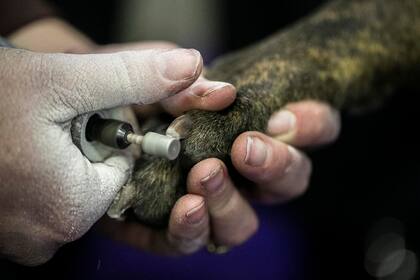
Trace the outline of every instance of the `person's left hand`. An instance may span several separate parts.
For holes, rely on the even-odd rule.
[[[156,230],[138,223],[117,222],[108,218],[103,219],[99,227],[113,238],[127,243],[141,249],[168,254],[187,254],[195,252],[210,242],[221,245],[230,246],[238,245],[249,239],[258,228],[258,219],[247,198],[270,204],[284,202],[300,195],[307,189],[311,171],[311,162],[305,154],[293,147],[305,147],[321,145],[334,141],[340,130],[339,113],[326,104],[312,101],[304,101],[287,105],[284,109],[273,115],[269,122],[266,133],[254,132],[244,132],[234,142],[231,155],[233,164],[239,173],[256,184],[252,193],[241,193],[234,185],[223,162],[214,158],[204,160],[195,165],[188,174],[187,185],[188,193],[179,199],[172,210],[168,228],[164,230]],[[231,104],[235,97],[235,89],[228,83],[221,86],[204,94],[180,93],[161,102],[162,108],[176,116],[191,109],[220,110]],[[121,48],[126,48],[172,47],[165,43],[151,44],[131,44]],[[119,46],[105,47],[105,51],[121,50]],[[196,83],[205,85],[210,82],[201,77]],[[177,104],[178,111],[171,110],[172,104]]]

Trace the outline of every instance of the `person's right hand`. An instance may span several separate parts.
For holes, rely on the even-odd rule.
[[[21,50],[0,48],[0,148],[0,255],[22,264],[35,265],[47,261],[61,245],[79,238],[104,214],[122,185],[126,182],[132,167],[133,159],[122,153],[116,153],[102,163],[90,163],[73,143],[70,132],[71,120],[83,113],[131,104],[148,104],[156,102],[189,88],[201,74],[203,60],[197,51],[184,49],[131,51],[108,54],[75,55],[71,54],[44,54]],[[216,84],[208,82],[203,90],[210,90]]]

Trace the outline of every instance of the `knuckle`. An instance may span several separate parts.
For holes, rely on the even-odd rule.
[[[185,88],[186,86],[184,81],[170,81],[162,79],[159,80],[161,81],[159,81],[161,85],[160,89],[165,95],[166,96],[171,96],[171,95],[176,93]],[[186,100],[187,102],[191,102],[191,100]]]

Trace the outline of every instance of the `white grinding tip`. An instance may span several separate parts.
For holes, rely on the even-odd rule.
[[[136,144],[140,145],[142,143],[143,137],[142,135],[135,134],[133,133],[129,133],[127,136],[127,140],[129,143]]]
[[[147,132],[143,137],[141,143],[142,151],[148,154],[165,157],[169,159],[169,160],[173,160],[177,158],[179,154],[181,149],[181,145],[179,140],[172,137],[152,132]]]

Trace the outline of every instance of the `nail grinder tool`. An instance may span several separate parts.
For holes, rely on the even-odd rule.
[[[153,155],[164,157],[172,160],[178,157],[181,147],[180,141],[173,137],[152,132],[149,132],[144,135],[136,134],[131,124],[125,121],[122,107],[113,109],[89,113],[79,116],[72,120],[71,125],[71,133],[73,142],[90,161],[95,162],[100,162],[110,156],[115,149],[125,149],[131,144],[140,145],[142,152]],[[13,48],[15,47],[0,36],[0,47]]]
[[[142,152],[153,155],[164,157],[172,160],[178,157],[181,147],[180,141],[173,137],[152,132],[148,132],[144,135],[135,133],[133,127],[128,122],[124,121],[123,108],[116,108],[114,109],[95,112],[82,115],[72,120],[71,132],[74,144],[82,151],[85,156],[93,162],[97,162],[102,161],[110,155],[114,149],[125,149],[131,144],[135,144],[140,145]]]

